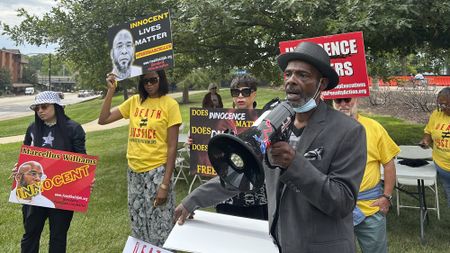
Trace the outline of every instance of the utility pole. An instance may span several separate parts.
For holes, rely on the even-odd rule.
[[[51,90],[51,53],[48,54],[49,58],[49,68],[48,75],[49,83],[48,90]]]

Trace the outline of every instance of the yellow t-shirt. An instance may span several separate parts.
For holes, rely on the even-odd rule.
[[[433,149],[432,153],[433,161],[441,168],[446,171],[450,171],[450,117],[443,112],[435,110],[431,115],[429,121],[424,130],[425,133],[430,134],[433,141]]]
[[[362,124],[366,130],[367,148],[367,161],[363,178],[360,187],[360,192],[373,188],[380,182],[381,178],[380,166],[387,163],[392,159],[400,152],[400,148],[396,144],[391,138],[383,126],[376,121],[358,114],[358,122]],[[373,215],[379,211],[379,207],[372,207],[370,206],[375,200],[362,200],[357,202],[357,205],[366,216]]]
[[[168,147],[167,142],[167,128],[181,123],[182,121],[178,103],[172,98],[168,96],[164,96],[157,98],[147,98],[141,105],[139,95],[134,95],[120,105],[118,109],[124,118],[130,119],[128,139],[127,156],[129,167],[136,172],[145,172],[158,167],[166,163],[167,159],[167,151]]]

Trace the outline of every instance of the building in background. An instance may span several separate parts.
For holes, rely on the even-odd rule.
[[[10,71],[11,79],[12,92],[16,94],[24,92],[27,87],[32,87],[32,84],[26,84],[22,83],[23,73],[25,65],[28,64],[28,60],[22,55],[18,49],[8,49],[2,48],[4,49],[0,49],[0,68],[4,68]]]

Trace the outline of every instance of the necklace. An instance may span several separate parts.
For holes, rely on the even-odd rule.
[[[50,122],[45,122],[43,123],[49,127],[53,127],[52,126],[56,125],[57,122],[55,121],[57,120]]]

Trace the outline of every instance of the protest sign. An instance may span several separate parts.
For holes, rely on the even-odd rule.
[[[118,26],[112,27],[108,30],[108,37],[110,52],[113,68],[111,72],[115,74],[117,80],[121,80],[154,71],[170,68],[173,66],[173,47],[171,30],[170,13],[166,10],[151,15],[128,22]]]
[[[126,244],[122,253],[172,253],[172,252],[155,246],[146,242],[143,241],[135,238],[131,236],[129,236],[127,240]]]
[[[330,57],[331,65],[336,71],[339,76],[339,84],[333,89],[328,91],[324,91],[321,93],[324,99],[330,99],[350,97],[362,97],[369,96],[369,85],[365,55],[363,35],[362,32],[352,32],[350,33],[338,34],[334,35],[311,38],[280,42],[279,45],[281,54],[288,52],[292,52],[301,42],[313,42],[318,44],[327,52]]]
[[[234,134],[239,134],[253,125],[253,123],[258,117],[262,110],[233,109],[199,108],[190,108],[190,135],[193,141],[190,153],[190,170],[191,174],[199,174],[199,175],[212,177],[217,175],[210,162],[207,154],[208,148],[208,143],[211,138],[217,134],[223,133],[228,130]]]
[[[14,173],[12,188],[9,199],[10,202],[61,209],[84,212],[87,210],[90,196],[90,189],[97,163],[99,157],[82,154],[51,149],[22,145],[17,165],[17,169]]]

